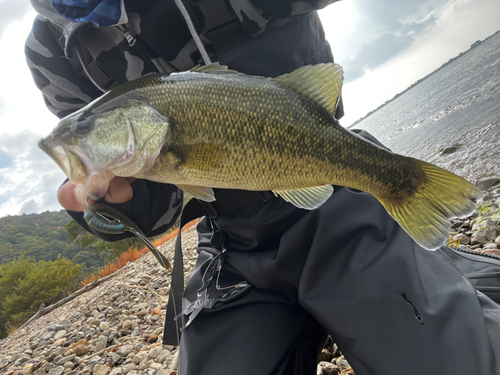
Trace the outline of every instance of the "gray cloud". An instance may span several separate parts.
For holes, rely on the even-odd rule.
[[[352,81],[362,76],[365,70],[372,69],[381,65],[404,50],[424,31],[430,27],[435,23],[436,18],[432,17],[428,17],[424,22],[407,24],[399,23],[399,27],[394,27],[393,31],[385,33],[371,42],[361,45],[360,50],[353,59],[349,60],[345,63],[345,78],[346,82]]]
[[[52,160],[37,147],[37,141],[41,136],[28,130],[14,135],[4,134],[0,140],[0,147],[12,161],[10,166],[0,171],[0,181],[2,179],[0,206],[9,207],[12,212],[12,206],[19,206],[17,214],[37,212],[44,210],[57,210],[61,209],[56,197],[56,191],[64,179],[64,175]]]
[[[30,200],[24,202],[20,210],[19,214],[26,214],[39,212],[42,210],[41,209],[34,199],[30,199]]]
[[[25,0],[0,0],[0,36],[4,32],[7,26],[13,21],[19,20],[23,18],[27,13],[33,9],[30,2]]]
[[[381,65],[404,50],[423,33],[431,28],[436,23],[436,18],[432,13],[449,1],[447,0],[407,0],[403,1],[385,0],[376,1],[368,0],[352,0],[358,18],[354,27],[355,33],[349,39],[349,48],[344,47],[338,48],[342,51],[349,51],[347,56],[337,55],[336,57],[344,67],[346,83],[362,76],[365,70],[375,68]]]

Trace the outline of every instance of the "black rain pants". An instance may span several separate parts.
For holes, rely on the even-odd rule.
[[[226,258],[218,282],[222,287],[247,279],[254,286],[238,299],[201,312],[181,336],[179,375],[264,374],[316,374],[316,349],[325,339],[325,328],[358,375],[500,375],[500,307],[484,295],[478,292],[442,251],[428,251],[418,246],[386,212],[376,199],[368,194],[338,187],[326,204],[314,211],[300,210],[278,198],[229,214],[219,215],[215,223],[228,234]],[[196,299],[196,291],[201,285],[201,277],[209,262],[219,251],[210,245],[211,228],[205,217],[198,225],[199,239],[199,258],[185,291],[183,303],[184,307]],[[214,281],[209,289],[210,297],[220,296],[223,291],[216,291]]]

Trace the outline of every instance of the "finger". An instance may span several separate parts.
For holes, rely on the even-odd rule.
[[[70,181],[68,181],[58,190],[57,197],[62,207],[68,210],[75,211],[83,211],[86,206],[86,202],[87,198],[86,194],[82,191],[74,184]]]
[[[110,182],[108,190],[104,198],[105,201],[109,203],[123,203],[133,198],[133,191],[130,180],[128,178],[120,177],[114,177]]]

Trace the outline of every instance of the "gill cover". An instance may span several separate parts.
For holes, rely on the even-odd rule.
[[[169,128],[168,119],[146,103],[132,100],[114,106],[109,101],[105,108],[94,108],[92,103],[79,111],[62,119],[58,125],[50,135],[39,142],[39,147],[55,160],[65,174],[89,196],[94,199],[102,198],[106,194],[110,181],[114,176],[133,177],[145,172],[153,166],[154,162],[166,140]]]

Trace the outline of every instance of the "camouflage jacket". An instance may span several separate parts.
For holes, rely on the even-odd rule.
[[[53,9],[49,0],[30,0],[38,14],[25,48],[28,65],[50,111],[61,118],[77,110],[115,86],[152,72],[169,72],[186,70],[203,61],[183,17],[172,0],[123,0],[128,19],[125,24],[98,28],[90,23],[77,23],[66,20]],[[315,11],[338,0],[269,1],[265,0],[183,0],[184,4],[211,59],[243,73],[273,77],[291,71],[304,65],[333,61],[329,45],[325,38],[321,23]],[[175,186],[139,180],[132,184],[135,198],[117,208],[133,220],[149,236],[158,235],[173,225],[181,210],[182,194]],[[112,242],[130,235],[110,236],[90,230],[80,213],[68,212],[78,223],[101,238]]]
[[[55,12],[48,0],[31,0],[35,10],[39,13],[26,44],[27,61],[37,85],[41,90],[49,110],[59,117],[63,117],[81,107],[102,94],[92,80],[106,91],[117,85],[155,71],[164,72],[186,70],[202,62],[200,54],[182,17],[173,0],[153,0],[143,1],[125,0],[128,22],[122,25],[98,28],[89,23],[70,22]],[[313,11],[338,0],[277,1],[255,0],[185,0],[184,4],[212,60],[228,65],[233,69],[256,75],[274,76],[306,64],[331,59],[330,50],[317,15]],[[279,30],[273,33],[269,31],[283,28],[286,24],[289,37]]]

